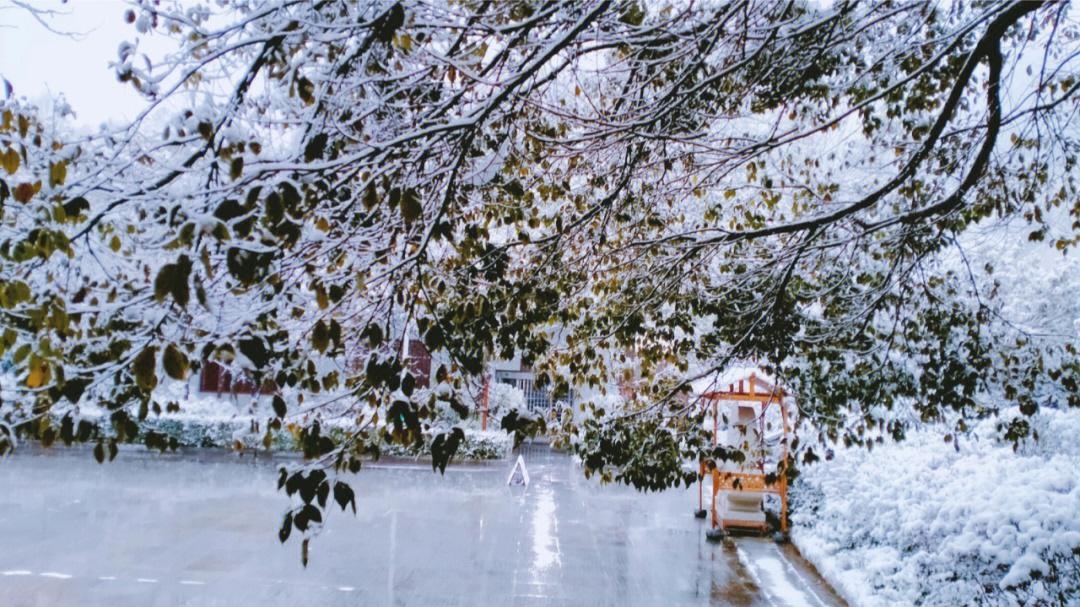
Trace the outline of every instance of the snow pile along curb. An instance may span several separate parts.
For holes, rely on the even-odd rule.
[[[1080,442],[1080,411],[1043,410],[1033,420],[1041,440],[1013,452],[1011,445],[996,442],[993,422],[983,423],[970,438],[960,440],[958,449],[930,432],[914,435],[906,443],[878,445],[871,453],[857,449],[838,449],[833,459],[808,467],[792,487],[793,537],[802,552],[849,602],[860,607],[984,605],[1080,605]]]

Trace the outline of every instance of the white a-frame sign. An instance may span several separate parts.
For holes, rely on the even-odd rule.
[[[519,455],[513,467],[507,480],[507,485],[524,485],[527,487],[529,484],[529,474],[527,470],[522,456]]]

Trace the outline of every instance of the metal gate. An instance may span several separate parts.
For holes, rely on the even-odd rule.
[[[537,412],[549,419],[560,412],[561,408],[573,405],[573,391],[564,398],[555,399],[551,390],[548,386],[540,387],[535,386],[535,377],[533,373],[528,371],[502,371],[497,374],[497,380],[520,389],[523,394],[526,407],[531,412]]]

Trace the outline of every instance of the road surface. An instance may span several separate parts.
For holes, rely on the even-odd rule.
[[[717,546],[704,540],[705,523],[691,517],[697,491],[671,491],[656,495],[587,480],[567,456],[535,448],[527,454],[531,483],[528,488],[506,486],[510,465],[451,466],[442,478],[422,464],[368,465],[350,480],[357,494],[358,515],[333,512],[320,536],[312,538],[309,567],[301,568],[296,534],[282,547],[276,533],[289,499],[275,491],[276,469],[283,463],[212,452],[160,455],[136,449],[123,451],[114,462],[98,466],[86,450],[26,448],[0,461],[0,606],[127,606],[546,605],[831,607],[842,604],[790,550],[783,551],[770,541],[747,537]]]

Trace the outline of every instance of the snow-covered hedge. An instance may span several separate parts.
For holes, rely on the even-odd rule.
[[[1013,452],[1012,446],[995,440],[995,422],[983,423],[971,436],[959,439],[958,447],[929,432],[910,437],[905,443],[879,445],[872,451],[838,449],[833,459],[809,466],[791,487],[793,538],[805,555],[855,607],[876,607],[907,605],[947,606],[962,605],[1080,605],[1080,411],[1043,410],[1035,416],[1033,425],[1040,439]]]
[[[238,444],[246,449],[268,449],[276,451],[301,451],[298,433],[285,429],[269,432],[269,445],[265,425],[252,423],[255,418],[248,416],[238,416],[230,418],[181,414],[150,415],[140,423],[140,435],[127,442],[142,443],[149,431],[166,436],[166,440],[175,438],[179,447],[234,447]],[[512,446],[511,437],[505,432],[498,430],[481,431],[465,427],[463,440],[454,457],[466,459],[500,459],[508,456]],[[428,436],[425,444],[407,448],[395,443],[380,443],[379,448],[381,455],[423,456],[430,455],[430,442],[434,437]],[[327,420],[322,425],[324,434],[339,443],[347,437],[348,421]],[[108,418],[102,414],[77,416],[102,425],[104,434],[112,434]],[[59,425],[60,419],[53,419],[54,424]]]
[[[512,437],[504,431],[498,430],[481,431],[465,427],[463,429],[465,437],[453,458],[484,460],[502,459],[508,456],[512,449]],[[430,444],[434,437],[428,435],[423,446],[418,445],[408,448],[404,447],[397,443],[383,443],[380,447],[382,455],[421,456],[431,456]]]

